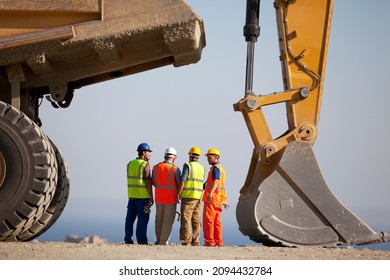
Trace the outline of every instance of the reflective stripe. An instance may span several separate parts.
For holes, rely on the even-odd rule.
[[[190,181],[197,182],[203,183],[203,180],[194,178],[191,178],[186,180],[188,181],[192,182]]]
[[[192,191],[203,191],[203,186],[202,188],[198,188],[192,187],[193,188],[187,187],[186,186],[185,190]]]
[[[128,187],[131,188],[146,188],[146,184],[144,187],[144,185],[140,185],[128,184]]]
[[[176,187],[172,186],[163,186],[157,185],[159,186],[154,186],[159,189],[163,189],[176,190]]]

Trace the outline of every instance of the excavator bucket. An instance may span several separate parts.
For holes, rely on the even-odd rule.
[[[242,113],[255,146],[247,177],[239,198],[236,213],[240,231],[254,241],[270,246],[312,246],[331,247],[342,244],[370,244],[390,241],[390,233],[386,232],[376,233],[337,200],[324,180],[312,149],[313,144],[316,138],[323,84],[333,2],[332,0],[319,0],[315,1],[305,0],[295,1],[275,0],[274,5],[277,17],[281,63],[285,91],[261,96],[255,95],[252,90],[252,83],[254,44],[259,34],[258,22],[259,8],[259,0],[248,0],[246,25],[244,31],[248,45],[245,97],[234,105],[234,109]],[[286,103],[288,130],[282,135],[274,139],[269,130],[261,107],[278,103]]]
[[[251,190],[245,194],[241,194],[237,210],[240,231],[254,241],[273,246],[312,246],[331,247],[341,244],[365,244],[386,242],[390,240],[389,233],[376,233],[362,221],[341,204],[328,187],[322,175],[312,150],[311,144],[303,142],[294,141],[287,146],[274,170],[270,174],[266,174],[269,168],[266,164],[257,161],[251,184]]]

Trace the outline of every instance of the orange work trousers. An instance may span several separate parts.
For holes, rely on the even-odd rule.
[[[222,233],[222,224],[220,218],[222,209],[221,205],[214,204],[206,202],[205,201],[203,211],[203,225],[204,245],[207,246],[219,246],[219,247],[223,246]]]

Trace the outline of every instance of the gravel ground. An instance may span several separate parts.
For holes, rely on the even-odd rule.
[[[227,246],[219,248],[207,247],[200,246],[198,247],[174,245],[161,246],[153,245],[127,245],[119,243],[89,244],[79,244],[63,242],[41,242],[19,243],[15,242],[7,243],[0,243],[0,260],[128,260],[197,260],[206,260],[210,259],[219,260],[255,260],[259,259],[266,260],[390,260],[390,251],[373,250],[365,249],[356,249],[351,247],[343,248],[296,248],[253,246]]]

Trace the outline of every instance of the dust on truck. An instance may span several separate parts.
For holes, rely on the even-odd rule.
[[[40,128],[39,105],[45,97],[55,108],[65,108],[69,106],[76,90],[85,86],[168,65],[180,66],[198,62],[205,44],[203,21],[184,0],[85,0],[81,1],[37,0],[1,0],[0,5],[0,241],[28,241],[37,237],[50,228],[62,213],[68,199],[70,178],[67,164],[61,151]]]

